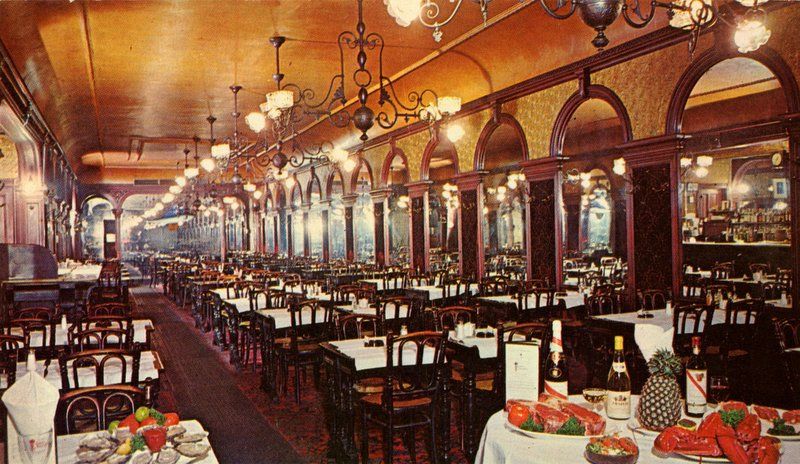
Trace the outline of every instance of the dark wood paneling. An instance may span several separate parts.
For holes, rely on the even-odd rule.
[[[426,269],[425,260],[425,210],[423,197],[417,197],[411,199],[411,207],[412,211],[411,220],[411,237],[413,245],[412,252],[412,261],[414,269]]]
[[[347,261],[352,262],[354,259],[354,239],[353,216],[353,206],[345,206],[345,234],[346,256]]]
[[[330,258],[330,249],[329,226],[329,210],[323,210],[321,215],[322,217],[322,222],[323,262],[329,262]]]
[[[530,279],[548,279],[552,282],[556,282],[556,262],[557,258],[556,247],[555,184],[553,179],[542,180],[530,182],[530,199],[528,215],[530,219],[527,225],[531,231],[530,255],[531,263],[531,274]]]
[[[477,190],[466,190],[460,193],[461,222],[462,260],[462,276],[478,276],[478,254],[479,250],[478,239],[478,194]]]
[[[635,289],[667,289],[672,287],[672,246],[670,168],[668,163],[640,167],[632,169],[633,194],[632,203],[634,257],[635,267]]]
[[[384,253],[385,247],[385,236],[384,229],[385,225],[384,204],[383,202],[375,202],[373,211],[375,219],[374,223],[375,245],[375,256],[377,265],[383,267],[386,261],[386,257]]]

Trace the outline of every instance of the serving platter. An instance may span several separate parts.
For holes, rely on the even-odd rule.
[[[507,413],[504,413],[504,421],[505,425],[509,430],[534,438],[554,438],[573,439],[571,440],[580,439],[598,438],[603,436],[603,434],[593,435],[566,435],[543,432],[533,432],[524,430],[511,424],[507,419]]]

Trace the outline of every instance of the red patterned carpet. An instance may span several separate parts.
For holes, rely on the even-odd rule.
[[[311,374],[301,385],[301,405],[295,404],[293,388],[290,384],[288,395],[275,402],[271,402],[264,391],[260,389],[260,374],[252,371],[252,366],[238,373],[231,369],[229,375],[233,377],[234,383],[256,408],[266,420],[290,445],[297,454],[306,462],[317,463],[329,462],[327,455],[328,434],[320,394],[315,390]],[[222,352],[218,347],[213,346],[211,333],[204,334],[194,327],[194,321],[190,316],[188,310],[177,308],[168,298],[160,297],[159,303],[163,302],[177,315],[179,320],[189,326],[195,332],[202,335],[198,339],[214,350],[221,361],[228,364],[228,352]],[[370,462],[378,463],[382,461],[381,443],[383,438],[378,428],[370,428]],[[452,462],[463,463],[469,462],[458,448],[458,432],[454,426],[451,428]],[[423,463],[431,462],[427,455],[424,437],[425,430],[419,430],[417,436],[417,462]],[[394,445],[396,463],[412,462],[409,453],[397,436]],[[176,401],[167,381],[160,396],[159,403],[163,405]],[[251,411],[241,411],[241,414],[251,414]],[[356,436],[357,444],[360,444],[360,437]],[[455,416],[451,422],[455,425]]]

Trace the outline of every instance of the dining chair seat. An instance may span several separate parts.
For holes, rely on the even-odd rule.
[[[384,383],[384,379],[381,377],[371,377],[358,380],[354,385],[354,389],[357,394],[362,395],[378,394],[383,391]]]
[[[392,405],[394,411],[400,411],[423,407],[430,407],[432,401],[432,397],[418,397],[420,398],[400,399],[394,400]],[[361,398],[362,402],[370,406],[379,408],[382,407],[382,394],[380,393],[367,395]]]

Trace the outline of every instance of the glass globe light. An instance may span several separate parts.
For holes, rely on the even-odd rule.
[[[216,161],[212,158],[206,158],[200,161],[201,168],[202,167],[206,172],[210,172],[214,170],[216,166]]]
[[[247,192],[251,193],[256,191],[256,185],[249,181],[243,185],[243,190]]]
[[[349,158],[343,162],[342,166],[345,172],[351,172],[356,166],[356,162],[352,159]]]
[[[181,193],[182,189],[180,186],[176,185],[173,185],[169,187],[169,192],[175,195],[177,195]]]
[[[448,125],[447,132],[447,137],[450,141],[454,143],[459,141],[465,134],[465,130],[458,124]]]
[[[174,194],[170,193],[166,193],[162,198],[162,202],[166,204],[172,202],[175,198]]]
[[[390,16],[395,19],[398,25],[403,27],[407,27],[420,15],[420,0],[384,0],[384,4],[387,6],[387,10]]]
[[[771,36],[771,32],[760,19],[744,19],[738,23],[734,37],[734,41],[738,48],[738,52],[745,53],[755,51],[767,42]]]
[[[259,112],[251,112],[245,117],[245,121],[251,130],[257,133],[262,131],[266,126],[266,119],[263,113]]]
[[[709,172],[707,168],[703,166],[701,166],[696,169],[694,173],[697,178],[703,178],[707,176]]]
[[[186,185],[187,181],[186,177],[182,176],[177,176],[175,179],[176,184],[180,187],[184,187]]]
[[[255,190],[253,193],[253,197],[255,200],[259,200],[261,199],[263,195],[263,191],[259,190]]]

